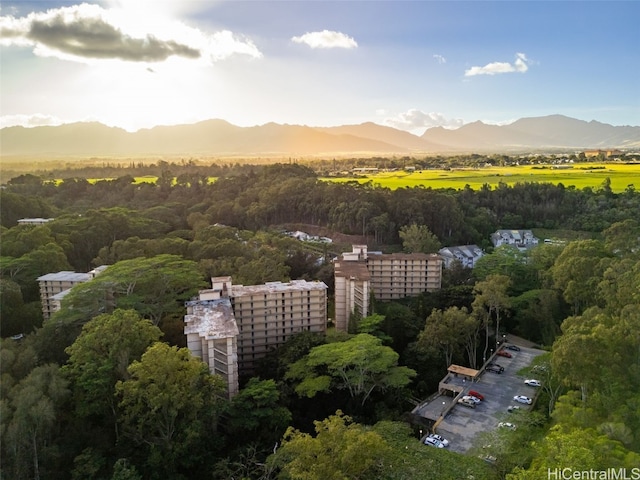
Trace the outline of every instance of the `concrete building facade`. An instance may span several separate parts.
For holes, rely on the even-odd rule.
[[[315,281],[295,280],[287,283],[273,282],[253,286],[233,285],[231,277],[213,277],[212,289],[201,291],[198,299],[188,302],[184,329],[189,350],[208,364],[211,372],[222,375],[228,381],[230,397],[237,393],[238,374],[248,374],[254,370],[256,361],[265,356],[267,352],[281,345],[294,335],[305,331],[326,333],[327,313],[326,283]]]
[[[29,225],[36,226],[43,225],[49,222],[55,220],[52,218],[41,218],[37,217],[39,218],[28,218],[18,219],[17,223],[19,224],[17,225]]]
[[[350,314],[356,312],[363,317],[370,315],[370,303],[371,295],[382,301],[394,300],[437,290],[441,288],[443,259],[439,255],[418,253],[406,254],[399,253],[385,254],[378,252],[368,252],[367,245],[354,245],[351,252],[344,253],[335,262],[335,325],[338,330],[347,331]]]
[[[49,319],[54,313],[60,309],[61,301],[71,288],[77,284],[86,282],[92,279],[107,268],[107,266],[101,266],[87,273],[81,273],[70,271],[62,271],[55,273],[50,273],[37,278],[39,285],[43,316],[44,320]]]
[[[211,373],[221,376],[226,381],[229,398],[235,396],[239,390],[239,377],[237,351],[238,328],[230,300],[223,290],[225,286],[213,283],[213,289],[201,291],[198,299],[186,303],[187,313],[184,318],[184,332],[187,338],[187,346],[193,355],[203,360],[208,366]]]

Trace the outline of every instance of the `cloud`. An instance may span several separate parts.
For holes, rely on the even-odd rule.
[[[464,123],[462,119],[447,119],[442,114],[433,112],[424,112],[417,109],[411,109],[406,112],[400,114],[395,117],[385,119],[384,123],[389,126],[403,130],[414,132],[421,131],[422,134],[426,129],[439,126],[452,129],[461,127]]]
[[[260,53],[252,43],[235,38],[231,33],[224,31],[209,35],[175,21],[161,23],[139,22],[136,26],[122,11],[105,9],[97,5],[82,4],[30,14],[21,18],[6,16],[0,17],[0,42],[6,45],[34,46],[34,54],[79,61],[90,59],[97,60],[114,59],[132,62],[162,62],[171,57],[179,57],[192,60],[205,57],[214,61],[238,53],[261,57]],[[145,31],[145,23],[153,27]],[[154,26],[156,31],[150,31]]]
[[[435,58],[439,64],[443,64],[446,63],[446,58],[441,55],[437,54],[435,54],[434,53],[433,58]]]
[[[296,43],[302,43],[307,45],[312,48],[347,48],[345,49],[357,48],[358,44],[354,39],[340,32],[325,30],[318,32],[308,32],[301,36],[293,37],[291,40]]]
[[[501,62],[492,62],[482,67],[478,66],[474,66],[465,71],[465,76],[486,75],[492,75],[506,73],[512,73],[516,72],[523,73],[528,70],[528,65],[530,62],[524,53],[517,53],[515,63]]]
[[[44,114],[34,114],[32,115],[6,115],[0,117],[0,128],[3,128],[13,126],[33,127],[40,126],[55,126],[60,125],[64,122],[56,117]]]

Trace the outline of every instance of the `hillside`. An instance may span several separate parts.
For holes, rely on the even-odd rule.
[[[588,122],[559,115],[525,118],[504,126],[485,124],[479,121],[467,124],[453,131],[439,127],[428,129],[421,137],[408,132],[372,123],[331,127],[314,127],[271,123],[250,127],[238,127],[218,118],[187,125],[162,126],[131,132],[93,122],[26,128],[17,126],[0,129],[1,152],[3,156],[79,156],[168,155],[209,155],[213,156],[258,155],[400,154],[462,152],[509,152],[543,150],[610,148],[640,149],[640,126],[614,126],[594,121]]]

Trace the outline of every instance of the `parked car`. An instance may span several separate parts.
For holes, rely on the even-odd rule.
[[[508,422],[500,422],[498,425],[499,428],[506,428],[512,430],[516,430],[517,426],[512,423]]]
[[[502,368],[497,368],[499,367],[489,365],[484,369],[489,372],[500,374],[502,373],[504,369]]]
[[[516,405],[509,405],[507,409],[508,412],[511,413],[515,411],[520,410],[520,407]]]
[[[467,399],[475,403],[476,404],[480,404],[481,402],[482,401],[478,398],[470,395],[465,395],[467,396],[463,396],[462,399]]]
[[[502,371],[504,371],[504,367],[503,366],[499,364],[494,362],[490,362],[489,364],[488,362],[488,366],[493,366],[498,368]]]
[[[494,456],[490,455],[479,455],[479,458],[490,464],[495,464],[497,460],[498,459]]]
[[[429,436],[425,438],[424,443],[426,445],[432,446],[438,448],[444,448],[444,444],[438,440],[432,437]]]
[[[440,435],[438,434],[431,434],[427,436],[429,437],[427,438],[432,438],[441,442],[444,447],[448,447],[449,445],[449,441]]]
[[[496,354],[496,355],[508,358],[511,358],[512,356],[510,353],[504,350],[499,350]]]
[[[476,407],[476,403],[470,399],[460,398],[457,402],[457,403],[470,408],[474,408]]]
[[[515,345],[508,345],[504,348],[511,350],[512,351],[521,351],[520,347],[519,347]]]
[[[533,404],[532,403],[532,399],[528,397],[522,395],[518,395],[513,397],[513,400],[517,402],[529,405]]]
[[[526,385],[535,387],[539,387],[541,386],[541,382],[539,380],[533,379],[526,379],[524,382]]]
[[[475,397],[483,401],[485,398],[483,395],[478,392],[474,390],[470,390],[468,393],[468,395]]]

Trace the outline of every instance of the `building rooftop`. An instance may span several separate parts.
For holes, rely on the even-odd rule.
[[[392,253],[388,254],[383,254],[373,255],[368,259],[372,260],[374,259],[389,260],[387,259],[396,260],[422,260],[434,258],[438,258],[440,256],[435,253],[428,254],[424,253]]]
[[[185,315],[184,320],[185,322],[184,333],[187,334],[195,333],[207,339],[218,339],[238,336],[239,332],[230,301],[227,297],[214,300],[197,300],[186,302],[192,313]]]
[[[233,285],[232,290],[232,297],[238,297],[262,293],[266,294],[293,291],[324,290],[328,288],[326,284],[320,281],[293,280],[287,283],[279,282],[268,282],[262,285],[253,285],[249,286],[239,285]]]
[[[357,280],[366,281],[370,280],[371,277],[368,268],[364,262],[350,261],[343,261],[339,260],[334,263],[335,276],[345,278],[352,278]]]
[[[46,274],[37,278],[38,281],[57,281],[64,282],[62,281],[75,282],[84,282],[90,280],[92,277],[92,275],[87,273],[81,273],[70,271],[61,271],[59,272]]]

